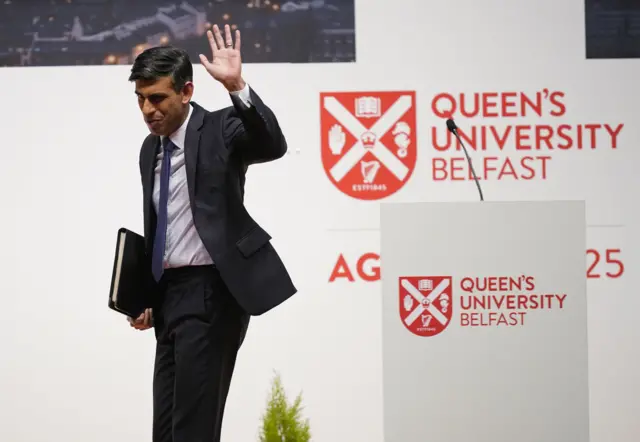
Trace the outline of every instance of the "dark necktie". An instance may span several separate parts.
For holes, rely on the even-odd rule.
[[[168,195],[171,166],[171,154],[176,147],[167,136],[162,141],[163,149],[163,157],[161,166],[160,183],[160,189],[157,218],[157,222],[152,254],[152,272],[156,281],[159,281],[163,273],[163,264],[166,240]]]

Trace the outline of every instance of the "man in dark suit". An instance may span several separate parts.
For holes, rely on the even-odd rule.
[[[287,145],[275,116],[243,79],[241,74],[240,33],[236,31],[234,43],[230,29],[226,25],[224,40],[217,26],[206,34],[213,54],[211,62],[202,54],[200,59],[206,71],[229,91],[232,106],[210,113],[191,100],[194,90],[191,61],[185,51],[169,47],[151,48],[139,55],[133,64],[129,80],[134,82],[139,105],[150,132],[142,144],[140,155],[140,170],[143,190],[144,232],[152,273],[150,308],[137,318],[128,318],[132,327],[142,330],[154,327],[157,340],[153,385],[153,442],[219,442],[224,409],[237,354],[247,329],[250,315],[261,315],[297,293],[286,269],[270,241],[270,235],[251,218],[243,204],[245,174],[249,165],[279,159],[286,153]]]

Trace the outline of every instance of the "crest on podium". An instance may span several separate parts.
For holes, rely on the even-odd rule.
[[[427,337],[434,336],[442,332],[451,322],[453,305],[452,300],[452,278],[448,276],[425,276],[417,277],[399,277],[399,308],[400,318],[403,324],[409,331],[418,336]]]

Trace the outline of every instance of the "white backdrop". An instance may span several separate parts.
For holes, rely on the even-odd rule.
[[[378,253],[379,202],[347,197],[330,182],[321,163],[320,92],[416,91],[417,162],[409,181],[386,202],[474,200],[478,197],[472,181],[432,180],[432,157],[461,156],[460,152],[439,152],[432,148],[432,127],[444,138],[444,120],[434,115],[431,102],[437,94],[523,93],[532,96],[544,89],[562,92],[565,115],[488,118],[455,116],[461,130],[476,126],[540,125],[623,124],[614,150],[610,139],[599,132],[597,149],[516,152],[513,137],[501,152],[492,141],[484,152],[472,153],[477,163],[484,156],[517,159],[524,155],[548,156],[546,179],[519,180],[490,178],[482,183],[486,200],[520,200],[583,199],[587,200],[588,247],[601,255],[588,282],[590,411],[592,442],[636,442],[640,434],[636,400],[640,393],[637,313],[640,303],[636,295],[638,259],[637,200],[640,132],[637,127],[640,60],[585,60],[583,0],[501,1],[455,0],[448,2],[358,0],[356,18],[357,63],[314,65],[246,65],[244,77],[278,116],[292,152],[279,162],[252,167],[248,173],[247,204],[251,213],[271,234],[301,292],[287,303],[264,317],[254,318],[239,357],[225,418],[223,441],[255,441],[273,370],[279,371],[291,396],[302,390],[315,441],[348,442],[382,442],[381,303],[379,282],[363,280],[356,270],[356,260],[365,253]],[[0,68],[0,95],[3,101],[0,176],[4,199],[0,223],[5,244],[2,250],[2,356],[0,360],[0,441],[27,442],[58,440],[104,442],[150,440],[153,333],[132,331],[124,319],[106,308],[116,229],[122,225],[142,231],[142,212],[138,157],[145,131],[125,65],[117,67]],[[212,110],[230,104],[227,94],[196,65],[196,101]],[[353,272],[354,280],[328,280],[341,253]],[[615,278],[605,275],[618,273],[614,258],[622,261],[625,273]],[[369,260],[363,272],[371,274],[379,263]]]

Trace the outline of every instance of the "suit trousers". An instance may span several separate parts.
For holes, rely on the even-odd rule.
[[[154,327],[157,340],[153,382],[153,442],[219,442],[225,405],[238,351],[244,339],[249,323],[249,315],[242,310],[230,293],[214,266],[195,266],[165,270],[159,284],[160,296],[154,307]]]

